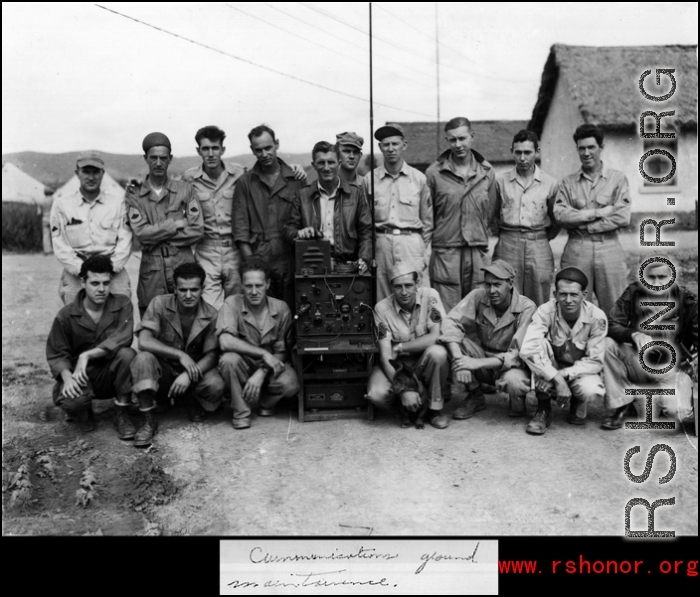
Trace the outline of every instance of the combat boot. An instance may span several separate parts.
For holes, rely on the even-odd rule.
[[[153,436],[157,434],[158,429],[158,425],[155,413],[151,410],[142,412],[145,420],[143,424],[136,432],[134,438],[134,446],[139,447],[147,447],[151,445]]]
[[[550,426],[552,417],[551,412],[551,403],[549,399],[545,400],[539,400],[538,408],[534,417],[529,423],[526,429],[526,433],[537,435],[543,435],[548,427]]]
[[[486,408],[486,403],[484,393],[478,393],[480,394],[470,396],[454,411],[452,416],[454,419],[461,420],[467,419],[473,417],[478,412]]]
[[[576,414],[576,410],[578,406],[578,400],[572,395],[570,399],[570,404],[569,413],[567,417],[567,421],[569,424],[580,425],[585,425],[585,419],[580,417]]]
[[[128,412],[128,406],[122,406],[116,405],[115,422],[120,440],[133,440],[136,433],[136,429],[129,417]]]

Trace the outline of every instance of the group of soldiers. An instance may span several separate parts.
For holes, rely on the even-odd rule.
[[[148,447],[157,431],[156,415],[175,400],[185,401],[191,421],[201,421],[230,397],[235,430],[249,427],[254,403],[260,416],[273,416],[276,402],[299,392],[298,378],[289,363],[294,295],[293,240],[319,238],[330,244],[333,268],[367,276],[375,266],[378,301],[373,311],[379,344],[379,362],[370,375],[366,397],[379,407],[394,410],[399,399],[407,410],[419,409],[420,393],[391,394],[395,360],[409,364],[426,386],[430,423],[439,430],[448,426],[443,394],[449,383],[465,386],[466,399],[453,411],[453,419],[468,419],[486,407],[482,386],[494,386],[509,396],[508,416],[526,416],[526,395],[536,395],[537,409],[526,430],[540,436],[551,423],[552,400],[569,409],[568,423],[584,425],[589,403],[602,398],[611,410],[602,427],[619,429],[634,399],[625,388],[661,386],[679,371],[680,361],[668,365],[667,353],[650,351],[665,375],[654,375],[638,358],[639,349],[652,341],[643,324],[656,313],[647,303],[673,298],[675,307],[663,317],[668,329],[653,337],[673,342],[690,359],[697,351],[697,298],[674,283],[675,273],[661,260],[646,267],[647,284],[626,285],[626,265],[616,230],[630,224],[631,206],[626,176],[602,164],[603,134],[595,125],[580,125],[573,135],[582,168],[558,182],[538,168],[539,140],[533,131],[521,130],[513,138],[514,169],[497,176],[491,164],[475,150],[470,121],[460,116],[444,126],[449,147],[423,174],[402,159],[409,142],[400,124],[387,124],[375,132],[384,163],[361,178],[357,173],[365,140],[353,132],[338,133],[335,143],[321,141],[312,148],[312,165],[318,178],[309,183],[301,167],[288,165],[278,156],[279,140],[266,124],[253,128],[247,136],[257,163],[249,170],[223,160],[225,133],[216,126],[203,127],[194,135],[202,164],[177,181],[167,173],[172,160],[171,143],[163,133],[149,133],[141,143],[149,175],[128,185],[124,196],[111,196],[100,189],[105,163],[97,152],[81,153],[75,166],[81,189],[54,202],[50,221],[55,253],[64,267],[58,291],[65,305],[55,319],[47,344],[47,358],[56,381],[53,401],[87,429],[94,428],[91,399],[115,397],[118,437]],[[133,317],[130,282],[124,267],[135,235],[142,248],[137,294],[141,321],[136,330],[139,352],[132,351]],[[691,403],[664,396],[654,399],[662,414],[684,421],[693,416]],[[562,226],[570,235],[556,275],[550,244]],[[144,416],[137,430],[129,415],[135,404]],[[499,232],[492,259],[488,250],[489,229]],[[599,306],[585,299],[594,292]]]

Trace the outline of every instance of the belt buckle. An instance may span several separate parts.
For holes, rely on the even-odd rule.
[[[604,240],[603,235],[604,234],[591,234],[590,237],[591,241],[596,242],[601,242]]]
[[[527,232],[526,235],[526,239],[529,240],[537,240],[537,233],[535,232]]]
[[[164,257],[169,257],[170,255],[167,245],[161,245],[161,255]]]
[[[395,235],[401,235],[401,230],[398,228],[393,228],[392,230],[392,234]]]

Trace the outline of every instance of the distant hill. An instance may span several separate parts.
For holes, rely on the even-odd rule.
[[[75,162],[79,152],[73,152],[54,154],[28,151],[15,153],[3,154],[2,163],[10,162],[35,179],[52,188],[57,189],[71,178],[75,170]],[[122,185],[131,177],[147,174],[147,167],[141,155],[110,154],[105,152],[101,152],[105,159],[106,169],[113,178]],[[186,169],[201,164],[201,158],[196,156],[175,157],[169,171],[174,175],[182,174]],[[300,164],[305,167],[310,166],[310,155],[304,154],[279,153],[279,156],[289,164]],[[225,159],[227,161],[240,164],[249,168],[253,166],[255,159],[252,154],[243,154]]]

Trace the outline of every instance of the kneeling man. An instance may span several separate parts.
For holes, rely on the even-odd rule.
[[[453,412],[454,419],[468,419],[485,408],[486,402],[480,383],[495,384],[499,391],[507,392],[509,396],[508,416],[522,417],[527,413],[524,398],[530,387],[530,374],[519,358],[520,348],[528,326],[536,309],[534,302],[518,292],[514,285],[516,273],[510,264],[502,260],[495,260],[490,266],[480,268],[484,273],[484,287],[474,289],[450,311],[444,323],[440,342],[446,344],[451,357],[453,381],[466,384],[468,393],[466,401]]]
[[[110,285],[114,272],[110,257],[106,255],[93,255],[82,263],[79,273],[82,288],[73,302],[63,307],[54,320],[46,347],[47,360],[52,374],[57,380],[53,390],[53,402],[67,413],[69,420],[84,419],[82,427],[87,431],[93,431],[95,426],[91,399],[115,398],[116,412],[118,430],[120,439],[133,439],[135,430],[128,417],[126,410],[130,402],[132,387],[129,367],[136,354],[130,347],[133,333],[133,310],[129,296],[110,293]]]
[[[675,285],[660,291],[650,291],[637,280],[626,288],[610,312],[608,337],[606,343],[604,376],[606,388],[606,406],[615,410],[603,422],[601,427],[605,429],[617,429],[622,426],[624,417],[633,402],[639,415],[644,416],[646,397],[626,395],[625,388],[649,388],[649,393],[653,394],[653,388],[675,388],[677,375],[684,375],[677,364],[664,374],[652,373],[644,370],[639,360],[639,352],[646,344],[655,340],[664,341],[674,346],[680,361],[698,351],[698,298],[686,288]],[[693,408],[690,394],[678,395],[655,395],[653,401],[655,408],[668,418],[682,422],[693,421]],[[658,288],[670,284],[673,272],[667,263],[656,261],[645,267],[644,277],[648,284]],[[670,357],[652,364],[655,348],[650,348],[645,352],[645,362],[658,371],[669,365]],[[643,324],[653,322],[654,315],[663,313],[663,317],[645,329],[666,325],[671,329],[654,331],[653,336],[643,332]],[[672,310],[666,313],[659,307],[665,302],[674,304]],[[656,356],[663,358],[663,352],[659,351]]]
[[[204,420],[206,411],[213,412],[221,402],[224,390],[224,382],[216,368],[219,355],[215,332],[217,310],[202,299],[205,273],[201,266],[193,262],[187,262],[176,267],[173,273],[175,293],[155,297],[150,303],[137,330],[139,347],[141,351],[131,365],[134,393],[138,396],[139,407],[145,418],[145,424],[137,431],[134,445],[141,447],[150,445],[157,430],[157,422],[154,411],[156,398],[176,399],[185,397],[191,422],[200,422]]]
[[[274,416],[274,407],[280,399],[293,396],[299,391],[299,383],[295,372],[288,361],[289,354],[287,338],[292,324],[291,312],[285,302],[268,296],[270,284],[270,268],[264,261],[254,256],[246,261],[241,270],[242,293],[227,297],[219,314],[216,329],[220,348],[224,353],[220,358],[219,369],[230,392],[233,414],[233,429],[244,429],[250,427],[251,408],[249,404],[259,399],[259,416]]]
[[[392,384],[396,371],[389,361],[393,359],[411,366],[415,374],[422,379],[427,387],[430,401],[428,419],[433,427],[440,429],[446,428],[450,422],[441,412],[443,405],[442,387],[447,382],[448,368],[447,354],[443,347],[436,345],[445,313],[440,297],[435,289],[419,286],[419,274],[414,262],[399,262],[393,266],[390,275],[391,295],[383,299],[376,305],[375,314],[379,337],[379,354],[380,366],[374,368],[369,378],[367,398],[377,407],[391,411],[395,405],[390,401]],[[404,404],[410,411],[413,405]]]
[[[558,272],[555,278],[555,298],[540,306],[535,313],[524,339],[520,354],[534,376],[538,406],[535,416],[528,425],[526,431],[531,434],[542,435],[551,424],[551,400],[554,396],[562,409],[569,402],[570,411],[566,421],[571,424],[584,425],[588,403],[604,396],[605,391],[601,377],[607,330],[607,319],[603,311],[586,300],[588,279],[582,271],[574,267],[568,267]]]

